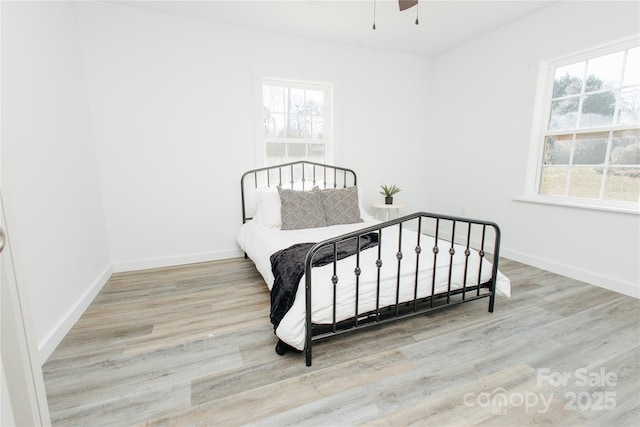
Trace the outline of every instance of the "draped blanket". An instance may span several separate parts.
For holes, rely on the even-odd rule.
[[[270,318],[275,330],[293,304],[297,290],[305,269],[305,259],[308,252],[317,243],[299,243],[274,253],[270,258],[272,270],[275,279],[271,291],[271,309]],[[312,266],[317,267],[332,263],[334,254],[333,245],[327,245],[319,250],[313,259]],[[340,260],[355,254],[357,250],[357,239],[353,238],[337,244],[337,259]],[[378,245],[378,233],[370,233],[360,237],[360,249],[361,251]]]

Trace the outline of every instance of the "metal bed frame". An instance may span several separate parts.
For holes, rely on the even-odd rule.
[[[438,309],[489,297],[488,311],[493,312],[494,308],[501,233],[498,225],[492,222],[424,212],[418,212],[316,243],[308,252],[305,261],[306,335],[305,349],[306,365],[311,367],[313,342],[358,329],[426,313]],[[247,192],[254,189],[281,185],[290,188],[310,189],[315,186],[326,188],[348,187],[357,183],[357,177],[353,170],[341,167],[305,161],[300,161],[251,170],[245,173],[241,178],[243,223],[253,218],[246,203]],[[329,324],[313,324],[311,317],[312,266],[314,257],[321,249],[332,246],[334,255],[332,284],[333,288],[333,322]],[[345,279],[337,276],[337,249],[338,243],[357,238],[357,251],[355,255],[355,266],[353,272],[356,289],[355,310],[352,318],[340,321],[336,320],[336,292],[339,281]],[[358,312],[359,279],[364,267],[360,263],[360,238],[369,233],[378,233],[378,258],[374,267],[377,271],[376,310],[362,313]],[[381,254],[383,242],[383,231],[391,227],[398,227],[398,241],[389,244],[397,244],[396,303],[380,308],[380,270],[382,266]],[[434,268],[431,280],[431,296],[418,298],[418,267],[420,256],[433,256],[434,267],[439,256],[449,256],[447,291],[435,293],[436,272]],[[476,279],[467,276],[468,259],[473,252],[472,248],[476,249],[481,260],[490,254],[492,266],[491,279],[481,284],[482,263]],[[400,276],[403,263],[415,262],[414,297],[409,301],[399,301]],[[464,281],[460,289],[452,289],[452,263],[455,252],[454,244],[465,247]],[[415,229],[417,236],[413,257],[401,251],[403,228]],[[423,249],[420,238],[425,234],[434,237],[435,247]],[[279,355],[284,353],[281,342],[275,347]],[[438,242],[445,240],[448,244],[447,248],[438,247]]]

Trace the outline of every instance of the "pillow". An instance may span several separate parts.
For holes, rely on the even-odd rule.
[[[318,191],[303,191],[284,189],[279,186],[278,191],[281,202],[281,210],[282,230],[294,230],[298,229],[324,227],[326,223],[320,195]]]
[[[327,225],[348,224],[363,222],[361,215],[359,206],[358,191],[356,185],[348,188],[316,190],[320,195],[325,218]]]
[[[255,217],[259,227],[264,228],[280,228],[282,223],[281,216],[281,204],[280,197],[275,188],[273,189],[262,189],[257,191],[257,208]]]

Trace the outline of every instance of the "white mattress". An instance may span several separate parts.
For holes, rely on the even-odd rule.
[[[253,262],[270,290],[274,282],[270,261],[271,254],[296,243],[309,242],[319,242],[323,240],[380,223],[381,222],[367,217],[366,222],[310,229],[285,231],[261,228],[253,221],[249,221],[241,227],[237,236],[237,242]],[[395,304],[396,296],[398,237],[398,225],[383,229],[382,240],[382,254],[380,307]],[[318,324],[330,324],[333,320],[333,286],[331,279],[333,272],[333,263],[325,266],[312,269],[312,322]],[[282,320],[275,333],[283,341],[295,348],[303,351],[305,344],[305,289],[303,276],[293,306]],[[376,306],[377,270],[375,263],[378,257],[378,247],[363,250],[360,259],[360,292],[358,298],[358,314],[373,310]],[[339,279],[337,287],[337,321],[353,317],[355,313],[355,268],[356,256],[338,262],[337,275]],[[417,233],[405,227],[402,232],[402,251],[403,255],[400,285],[400,302],[413,300],[414,291]],[[418,297],[425,297],[431,295],[434,238],[423,234],[420,243],[422,250],[420,257]],[[447,290],[449,276],[450,242],[439,240],[439,251],[436,266],[436,294]],[[465,248],[456,244],[452,273],[452,289],[461,288],[464,279]],[[472,287],[478,283],[478,270],[481,259],[476,251],[469,256],[466,284]],[[499,272],[496,287],[496,294],[510,296],[510,280]],[[488,281],[491,276],[492,267],[490,262],[483,258],[481,283]]]

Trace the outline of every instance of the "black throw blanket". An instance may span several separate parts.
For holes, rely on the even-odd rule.
[[[271,292],[271,311],[270,318],[275,330],[293,304],[297,290],[305,269],[305,259],[308,252],[317,243],[299,243],[282,250],[278,251],[271,255],[270,260],[275,280]],[[319,250],[316,254],[312,263],[313,267],[323,266],[333,262],[333,245],[328,245]],[[357,239],[353,238],[337,244],[337,256],[338,260],[354,255],[357,251]],[[360,251],[376,246],[378,242],[378,233],[370,233],[360,237]]]

